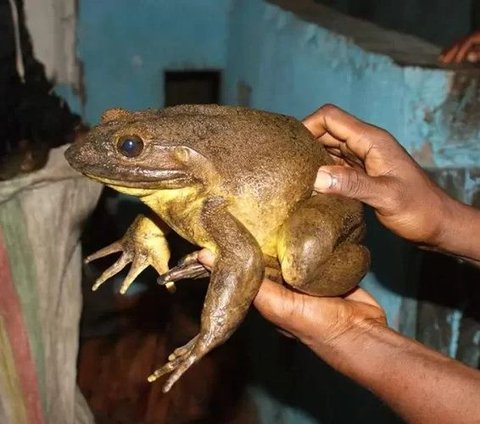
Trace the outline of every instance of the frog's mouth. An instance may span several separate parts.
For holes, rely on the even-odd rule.
[[[116,189],[125,188],[155,189],[172,188],[178,188],[187,186],[193,183],[193,180],[187,172],[180,170],[154,170],[148,173],[148,170],[144,170],[140,173],[135,174],[118,172],[119,178],[111,178],[111,176],[104,176],[97,173],[92,173],[88,171],[81,172],[88,177],[99,181]],[[123,173],[124,178],[121,178]]]
[[[94,150],[82,149],[83,146],[73,144],[65,153],[65,157],[71,166],[84,175],[90,178],[106,184],[119,191],[125,191],[125,189],[157,190],[162,189],[181,188],[189,186],[195,183],[196,181],[191,172],[177,163],[165,163],[161,165],[157,161],[154,163],[138,163],[134,162],[126,164],[116,160],[109,159],[108,151],[106,154],[99,153]]]

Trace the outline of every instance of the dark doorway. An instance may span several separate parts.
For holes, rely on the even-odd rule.
[[[180,104],[204,104],[219,103],[219,98],[221,78],[221,73],[218,71],[165,71],[164,86],[165,101],[164,106],[172,106]]]

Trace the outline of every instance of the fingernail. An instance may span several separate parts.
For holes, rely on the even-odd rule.
[[[335,185],[336,181],[336,179],[329,173],[325,171],[321,170],[317,171],[317,176],[315,181],[314,188],[319,191],[325,191],[330,189]]]

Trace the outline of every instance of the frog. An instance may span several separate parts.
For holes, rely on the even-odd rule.
[[[216,347],[228,340],[245,318],[264,278],[268,278],[302,293],[315,296],[341,296],[356,287],[370,268],[370,252],[364,244],[365,222],[361,202],[344,197],[314,192],[314,183],[319,167],[335,163],[326,149],[298,119],[287,115],[245,107],[212,105],[178,105],[156,110],[129,111],[121,108],[108,109],[102,115],[100,123],[67,149],[65,155],[70,165],[79,172],[120,192],[137,197],[152,210],[153,216],[139,215],[121,239],[87,257],[86,263],[120,251],[121,257],[95,281],[94,290],[131,263],[120,290],[124,294],[137,276],[150,265],[159,273],[158,283],[170,287],[181,279],[210,278],[201,315],[199,334],[185,345],[174,350],[165,364],[147,377],[150,383],[165,375],[163,391],[168,392],[176,381],[194,364]],[[169,268],[170,252],[166,235],[171,230],[199,248],[181,259],[176,266]],[[213,266],[208,270],[199,260],[199,251],[209,249],[216,256]]]

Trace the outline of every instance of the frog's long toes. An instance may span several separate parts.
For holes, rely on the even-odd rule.
[[[128,264],[129,260],[127,256],[122,255],[115,263],[106,270],[96,279],[95,283],[92,287],[92,290],[95,291],[107,280],[119,272]]]
[[[172,361],[181,356],[183,356],[191,351],[199,337],[198,335],[197,335],[186,344],[174,350],[172,354],[169,355],[168,360]]]
[[[120,290],[120,294],[125,294],[128,289],[133,282],[136,278],[149,264],[143,259],[134,259],[129,271],[122,284]]]
[[[167,381],[163,388],[163,392],[168,392],[176,381],[202,356],[203,356],[198,348],[199,347],[197,343],[201,335],[197,335],[182,347],[176,349],[168,358],[169,362],[159,369],[155,371],[148,377],[148,381],[153,382],[167,373],[174,372]]]
[[[110,255],[110,254],[117,253],[123,250],[122,246],[120,242],[115,242],[110,245],[103,248],[92,254],[88,256],[84,259],[84,263],[87,264],[97,259]]]
[[[186,357],[181,357],[169,362],[161,368],[155,371],[148,378],[148,382],[153,382],[164,375],[174,371],[170,378],[167,381],[162,389],[163,393],[167,393],[171,388],[178,380],[197,360],[197,356],[193,354],[190,354]]]
[[[165,393],[169,392],[172,387],[189,368],[198,360],[197,356],[192,353],[181,362],[176,368],[163,387],[162,390]]]
[[[181,358],[177,358],[176,360],[170,361],[162,367],[161,368],[156,370],[147,378],[148,382],[153,382],[164,375],[171,372],[177,367],[180,362]]]

